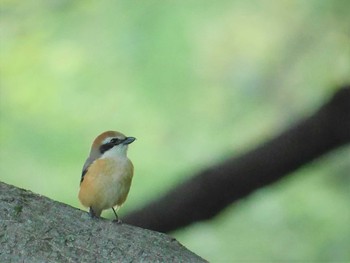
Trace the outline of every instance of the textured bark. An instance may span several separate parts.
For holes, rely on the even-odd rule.
[[[14,187],[0,182],[0,262],[207,262],[188,250],[173,238],[164,234],[143,229],[102,219],[91,219],[86,212],[52,200],[25,190]]]
[[[164,232],[168,232],[195,222],[212,218],[230,204],[248,195],[252,192],[260,188],[273,183],[318,157],[338,147],[350,143],[350,85],[339,90],[332,99],[317,111],[314,115],[301,121],[278,136],[253,150],[238,157],[234,157],[198,173],[190,179],[177,186],[159,199],[128,215],[124,218],[125,222],[145,228]]]

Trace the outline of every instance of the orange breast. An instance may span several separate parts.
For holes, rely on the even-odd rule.
[[[121,206],[126,200],[131,184],[133,173],[133,166],[129,159],[125,158],[117,159],[110,159],[107,158],[103,159],[97,159],[89,168],[84,177],[84,179],[80,186],[79,197],[80,202],[86,207],[92,207],[96,214],[99,215],[104,210],[116,206],[116,205]]]

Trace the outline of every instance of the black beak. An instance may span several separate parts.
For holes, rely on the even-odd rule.
[[[131,143],[135,141],[137,139],[134,137],[126,137],[124,141],[123,140],[122,144],[126,145]]]

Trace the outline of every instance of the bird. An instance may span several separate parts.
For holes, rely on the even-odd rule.
[[[132,181],[134,170],[132,162],[128,159],[127,155],[128,145],[135,141],[136,137],[128,137],[117,131],[106,131],[96,137],[92,144],[89,156],[83,166],[78,197],[83,206],[89,208],[89,213],[92,218],[99,218],[103,210],[112,208],[118,223],[121,223],[115,209],[119,209],[125,201],[128,195]]]

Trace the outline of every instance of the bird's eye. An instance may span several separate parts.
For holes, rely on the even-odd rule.
[[[110,143],[114,143],[113,144],[118,142],[120,140],[116,138],[112,138],[114,139],[111,139]]]

